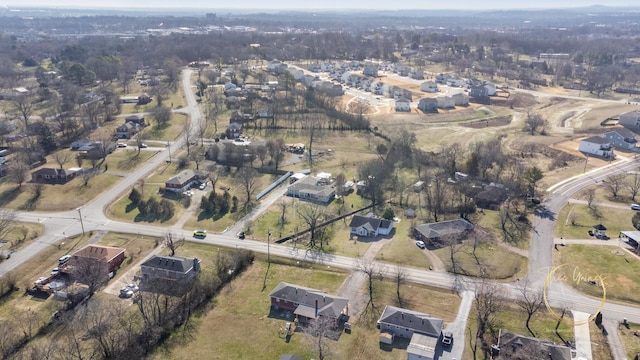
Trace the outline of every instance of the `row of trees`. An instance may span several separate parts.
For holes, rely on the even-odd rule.
[[[226,189],[221,196],[217,194],[215,188],[210,192],[208,196],[203,196],[200,204],[201,212],[199,218],[212,218],[216,220],[224,216],[229,213],[235,213],[238,209],[238,198],[234,195],[232,198],[230,194]]]

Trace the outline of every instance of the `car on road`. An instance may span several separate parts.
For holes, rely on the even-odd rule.
[[[426,248],[426,244],[423,241],[419,240],[417,242],[416,240],[416,244],[420,249],[424,249]]]
[[[446,346],[448,346],[452,344],[453,340],[453,334],[450,332],[444,332],[443,334],[442,343]]]
[[[71,255],[65,255],[60,258],[59,259],[59,265],[65,264],[71,257]]]
[[[632,210],[636,210],[636,211],[640,210],[640,205],[638,204],[631,204],[631,208]]]
[[[245,239],[245,232],[243,231],[241,231],[236,234],[239,239]]]
[[[118,143],[117,146],[119,148],[126,148],[127,146],[127,144],[123,143]]]
[[[143,143],[138,146],[141,148],[146,148],[149,146],[147,144]]]
[[[206,237],[206,230],[195,230],[193,234],[194,237],[202,237],[202,238]]]

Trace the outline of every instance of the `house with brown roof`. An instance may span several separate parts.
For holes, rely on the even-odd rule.
[[[276,311],[291,311],[297,318],[300,323],[308,323],[320,317],[328,318],[334,320],[336,327],[341,321],[345,321],[348,317],[348,299],[328,294],[320,290],[300,286],[284,282],[280,282],[276,287],[269,295],[271,299],[271,307]]]
[[[45,168],[41,168],[31,173],[32,178],[32,182],[36,183],[55,184],[65,184],[73,179],[78,175],[79,169],[73,169]]]
[[[206,181],[208,178],[208,174],[202,171],[196,170],[187,169],[172,177],[165,182],[165,190],[181,193],[191,188],[196,184]]]
[[[447,238],[453,238],[458,239],[468,234],[474,229],[474,225],[468,221],[462,218],[457,218],[457,219],[446,221],[416,225],[413,232],[416,239],[424,241],[426,243],[440,243]]]
[[[85,271],[90,268],[93,271],[97,271],[106,278],[108,274],[116,270],[125,259],[125,248],[114,247],[91,244],[84,247],[71,254],[71,256],[67,262],[61,266],[61,270],[81,277]]]
[[[388,220],[375,217],[372,213],[365,216],[354,215],[349,225],[351,235],[364,236],[368,236],[389,235],[393,229],[393,222]]]

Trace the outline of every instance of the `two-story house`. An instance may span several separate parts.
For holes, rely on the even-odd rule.
[[[635,133],[628,129],[624,128],[619,128],[606,133],[603,135],[606,139],[610,141],[611,145],[615,148],[630,151],[637,151],[639,150],[635,136]]]
[[[595,156],[609,159],[615,157],[612,146],[610,141],[603,136],[593,136],[588,138],[587,138],[580,141],[578,150],[589,156]]]
[[[177,256],[165,256],[155,255],[150,258],[141,264],[141,270],[142,278],[141,285],[153,287],[160,283],[173,287],[190,283],[200,273],[200,261],[196,258],[188,258]]]
[[[333,320],[337,326],[348,317],[348,299],[328,294],[319,290],[300,286],[284,282],[280,282],[273,291],[269,294],[271,301],[271,307],[276,311],[289,311],[293,313],[301,323],[309,323],[321,317]]]

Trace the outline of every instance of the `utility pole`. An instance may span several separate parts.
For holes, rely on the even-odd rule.
[[[173,162],[171,160],[171,154],[170,143],[171,142],[167,141],[167,145],[169,154],[169,163]]]
[[[81,212],[81,208],[80,207],[76,210],[78,210],[80,222],[81,223],[82,233],[84,237],[85,234],[85,228],[84,228],[82,216]]]
[[[271,236],[270,229],[268,229],[268,263],[270,267],[270,238]]]

